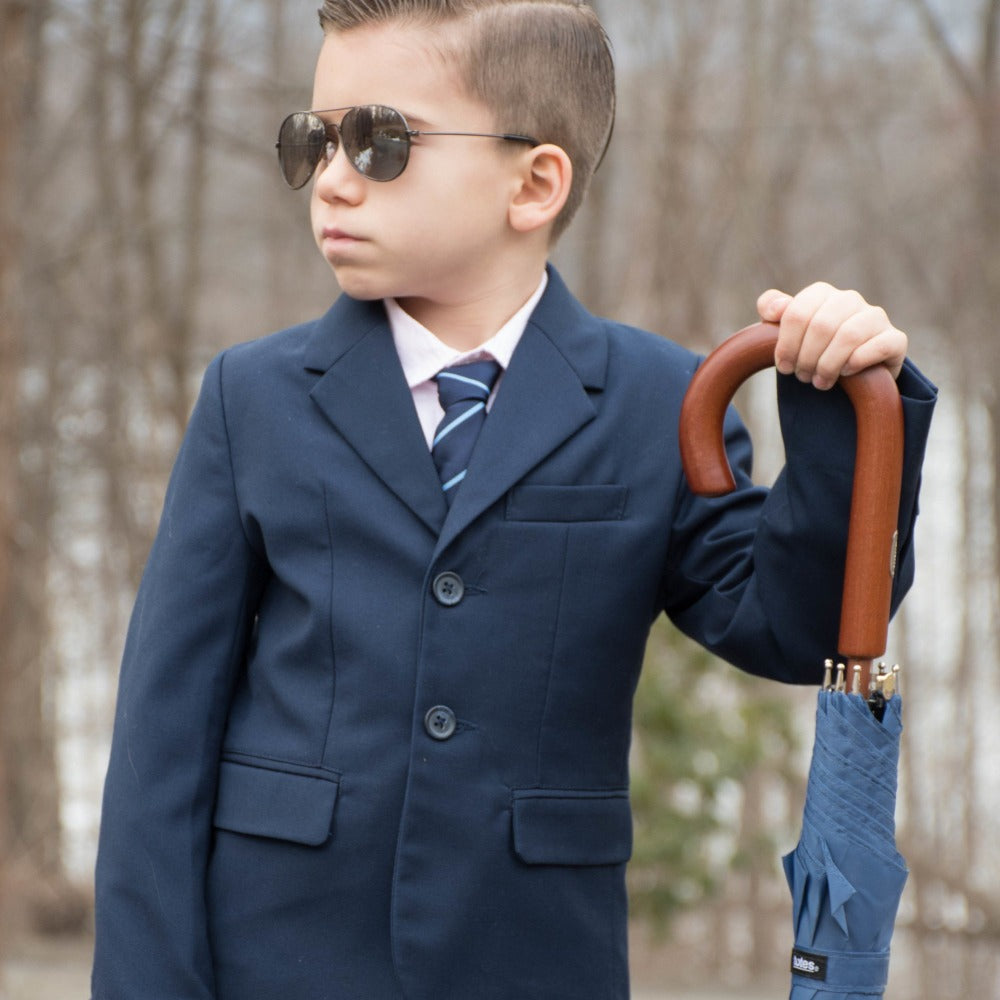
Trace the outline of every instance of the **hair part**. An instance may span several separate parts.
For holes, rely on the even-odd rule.
[[[494,114],[497,131],[530,135],[563,148],[573,165],[572,187],[567,202],[553,225],[552,242],[563,233],[579,208],[610,138],[615,109],[615,74],[609,39],[595,12],[587,3],[576,0],[325,0],[318,14],[324,31],[345,31],[365,25],[406,22],[432,27],[454,25],[458,31],[444,33],[442,40],[469,95],[483,103]]]

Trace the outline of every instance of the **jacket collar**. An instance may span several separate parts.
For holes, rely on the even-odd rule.
[[[424,440],[381,302],[362,302],[342,295],[324,317],[317,321],[305,350],[305,368],[321,374],[310,396],[336,428],[380,478],[439,538],[439,550],[597,413],[589,394],[604,389],[607,364],[607,341],[601,324],[573,298],[556,271],[549,267],[549,284],[521,339],[473,455],[468,474],[449,512],[441,492],[438,477]]]

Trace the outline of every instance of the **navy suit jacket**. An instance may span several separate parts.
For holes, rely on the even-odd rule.
[[[98,860],[94,1000],[626,1000],[628,993],[624,867],[631,849],[628,767],[632,699],[650,625],[662,610],[683,630],[743,669],[792,682],[816,681],[835,644],[854,441],[853,416],[842,392],[817,393],[790,378],[779,380],[788,464],[771,491],[749,484],[749,442],[734,415],[727,436],[740,488],[722,499],[698,499],[687,490],[678,457],[677,412],[698,358],[666,340],[588,315],[554,273],[515,353],[454,505],[448,512],[380,304],[340,298],[324,318],[224,352],[210,366],[168,489],[162,520],[137,599],[124,653]],[[908,429],[897,592],[909,585],[919,469],[934,391],[913,368],[901,374]]]

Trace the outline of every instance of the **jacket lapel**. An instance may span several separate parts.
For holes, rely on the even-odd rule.
[[[380,479],[435,533],[439,533],[438,552],[561,444],[597,415],[591,393],[604,389],[607,364],[607,340],[601,325],[569,292],[556,271],[550,267],[548,286],[516,349],[472,457],[468,473],[449,512],[441,490],[440,481],[424,439],[381,302],[362,302],[342,295],[327,314],[318,321],[306,346],[305,367],[322,375],[309,394],[324,415]]]
[[[463,481],[442,529],[437,548],[439,553],[467,526],[572,435],[597,415],[590,391],[603,390],[607,364],[607,341],[601,326],[570,294],[555,271],[549,268],[549,284],[518,345],[472,455],[467,478]]]
[[[440,529],[447,511],[439,479],[423,437],[381,302],[361,302],[342,295],[327,314],[318,322],[306,348],[306,368],[323,373],[309,395],[332,424],[374,472],[436,535]]]

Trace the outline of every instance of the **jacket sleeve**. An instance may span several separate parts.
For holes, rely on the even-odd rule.
[[[733,664],[752,673],[794,683],[817,683],[825,657],[836,657],[856,440],[855,417],[849,400],[840,389],[822,393],[790,376],[778,376],[779,409],[787,464],[770,490],[753,486],[750,479],[751,451],[745,430],[731,411],[726,421],[726,442],[738,488],[728,496],[711,499],[696,497],[683,486],[663,586],[663,606],[678,627]],[[899,555],[891,605],[894,613],[912,582],[914,573],[913,537],[922,464],[937,389],[908,361],[898,380],[904,408],[904,468],[899,517]]]
[[[229,704],[267,570],[259,540],[241,516],[230,452],[222,388],[222,354],[209,367],[170,480],[160,525],[141,583],[126,638],[109,767],[105,787],[96,876],[96,942],[92,987],[94,1000],[208,1000],[215,996],[205,908],[205,881],[219,753]]]

